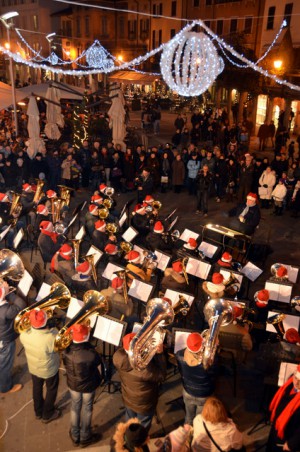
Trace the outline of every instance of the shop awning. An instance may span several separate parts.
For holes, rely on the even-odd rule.
[[[146,85],[150,85],[156,80],[160,78],[160,76],[157,76],[149,74],[142,74],[137,72],[131,71],[118,71],[113,74],[114,75],[109,76],[109,81],[114,82],[131,84]]]

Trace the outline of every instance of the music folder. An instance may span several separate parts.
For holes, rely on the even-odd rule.
[[[201,279],[206,280],[209,274],[211,268],[210,264],[200,260],[192,258],[188,258],[188,261],[186,267],[186,272]]]
[[[120,271],[125,271],[124,267],[118,266],[112,263],[108,263],[102,275],[105,278],[109,280],[111,280],[112,279],[114,274]]]
[[[205,256],[211,259],[215,254],[218,249],[218,247],[209,243],[210,242],[202,241],[198,248],[198,250],[203,252]]]
[[[271,300],[284,303],[290,303],[291,296],[292,290],[293,285],[291,283],[287,283],[270,281],[266,281],[265,285],[265,289],[269,291],[270,295],[270,300]]]
[[[175,354],[179,351],[186,348],[187,337],[188,337],[191,332],[192,334],[192,330],[185,329],[179,328],[174,328],[173,327],[172,332],[174,336],[174,354]]]
[[[297,368],[298,363],[282,362],[281,361],[278,377],[278,386],[281,386],[293,375]]]
[[[94,265],[96,266],[98,262],[101,258],[103,256],[103,252],[96,247],[95,245],[91,245],[91,246],[86,254],[87,256],[90,255],[94,255]]]
[[[142,281],[135,279],[133,279],[131,285],[127,294],[142,301],[146,303],[150,297],[151,294],[153,290],[154,289],[152,284],[146,283]]]
[[[155,250],[155,255],[157,256],[157,260],[154,262],[157,262],[157,268],[162,271],[163,271],[166,269],[171,258],[171,256],[158,250]]]
[[[127,242],[132,242],[137,235],[138,235],[138,231],[137,231],[132,227],[131,226],[123,233],[122,238]]]
[[[93,335],[96,338],[115,346],[120,346],[122,338],[125,332],[127,325],[127,323],[112,317],[106,315],[104,316],[97,316],[97,321],[95,329]]]
[[[189,305],[190,306],[191,306],[193,302],[195,297],[189,294],[183,293],[184,292],[179,292],[169,289],[167,289],[164,296],[165,297],[171,300],[172,304],[172,306],[175,306],[179,300],[179,297],[182,296],[185,298]]]
[[[29,272],[25,269],[23,277],[20,280],[17,287],[25,297],[27,296],[32,284],[33,280],[33,278]]]

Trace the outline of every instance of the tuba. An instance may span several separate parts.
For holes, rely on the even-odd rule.
[[[60,197],[63,201],[62,203],[62,207],[67,206],[69,206],[70,203],[71,191],[75,190],[73,188],[62,185],[58,185],[58,187],[60,190]]]
[[[133,244],[129,242],[123,241],[121,241],[119,246],[122,252],[125,254],[129,253],[133,248]]]
[[[33,202],[36,204],[38,204],[40,201],[43,195],[43,188],[45,184],[46,183],[42,180],[38,179],[35,181],[37,182],[36,189],[33,199]]]
[[[0,252],[0,278],[2,279],[7,278],[13,281],[20,281],[24,274],[25,270],[23,263],[21,259],[17,254],[12,251],[8,249],[2,249]]]
[[[174,318],[174,312],[172,307],[168,301],[160,298],[155,298],[148,301],[146,308],[146,316],[145,321],[141,329],[134,337],[131,342],[128,354],[131,365],[134,369],[141,370],[147,366],[156,353],[159,345],[162,343],[164,334],[162,327],[173,322]],[[154,339],[154,335],[157,331],[159,338],[158,342]]]
[[[72,242],[74,253],[74,268],[76,269],[77,265],[78,267],[79,259],[79,254],[80,244],[82,240],[83,239],[70,239],[70,242]]]
[[[20,193],[12,192],[12,201],[9,213],[10,216],[13,215],[17,218],[20,214],[22,210],[22,204],[19,202],[22,195]]]
[[[294,296],[291,300],[291,305],[296,311],[300,312],[300,296]]]
[[[66,309],[70,302],[71,298],[71,294],[67,287],[63,284],[59,282],[55,282],[51,287],[49,295],[31,305],[19,312],[15,318],[14,327],[16,332],[21,333],[28,330],[31,326],[29,318],[30,311],[36,308],[45,310],[47,315],[48,319],[52,317],[53,313],[52,308],[57,306],[61,309]]]
[[[91,271],[94,282],[97,286],[97,273],[94,261],[94,258],[95,254],[85,255],[85,259],[91,266]]]
[[[282,282],[287,281],[288,281],[288,274],[282,277],[277,276],[277,272],[280,267],[284,267],[286,266],[280,263],[276,263],[272,265],[270,271],[271,269],[271,274],[273,275],[271,279],[274,281]]]
[[[282,341],[284,337],[285,333],[284,325],[283,324],[283,320],[285,319],[286,315],[282,313],[277,313],[279,314],[272,315],[272,316],[267,318],[266,322],[269,324],[273,325],[274,329],[275,328],[277,335],[277,339],[278,341]]]
[[[230,274],[229,278],[225,281],[222,283],[225,285],[224,294],[227,296],[231,297],[235,297],[239,291],[240,289],[240,283],[237,278],[236,278],[232,272],[230,272]]]
[[[107,223],[105,228],[105,232],[109,234],[109,235],[113,235],[117,233],[119,228],[117,227],[119,226],[115,223]]]
[[[108,303],[107,299],[98,292],[94,290],[90,290],[84,293],[83,299],[84,305],[72,319],[68,321],[62,329],[58,333],[55,339],[54,346],[55,351],[61,351],[65,349],[69,346],[72,341],[72,332],[70,331],[73,325],[77,323],[89,325],[89,321],[88,318],[93,314],[103,315],[107,314],[108,310]]]
[[[175,316],[179,314],[180,313],[184,316],[186,316],[188,314],[190,307],[188,302],[184,297],[183,295],[179,295],[179,299],[177,303],[173,306],[174,314]]]
[[[104,191],[104,194],[109,198],[111,199],[115,192],[114,188],[112,187],[106,187]]]
[[[98,209],[98,215],[101,220],[102,220],[106,219],[109,215],[109,211],[106,207],[102,207],[104,208]]]
[[[64,202],[62,198],[57,198],[51,198],[51,210],[52,220],[53,224],[61,222],[60,221],[60,216],[61,210],[63,206],[63,202]]]
[[[204,307],[204,314],[207,321],[209,325],[209,330],[204,334],[205,340],[202,356],[202,364],[205,370],[207,369],[213,364],[218,344],[218,338],[220,327],[232,323],[234,317],[232,305],[231,305],[230,301],[220,298],[215,298],[217,299],[212,299],[207,302]]]

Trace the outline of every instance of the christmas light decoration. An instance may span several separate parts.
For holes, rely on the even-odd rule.
[[[199,33],[187,31],[183,31],[174,37],[165,47],[162,54],[160,64],[162,76],[170,88],[179,94],[185,96],[194,96],[199,95],[206,91],[212,84],[224,66],[220,64],[220,58],[211,40],[203,33]]]
[[[86,60],[89,66],[90,67],[97,68],[104,71],[114,66],[114,61],[110,58],[108,53],[103,47],[100,43],[99,41],[95,41],[92,45],[92,46],[87,49],[86,54]]]

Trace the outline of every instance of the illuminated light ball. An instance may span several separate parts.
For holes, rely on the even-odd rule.
[[[104,70],[109,68],[113,66],[114,64],[113,60],[110,58],[108,58],[107,54],[104,49],[100,44],[101,43],[97,42],[87,49],[86,54],[86,60],[88,64],[89,67],[91,67]]]
[[[210,38],[203,33],[185,31],[177,35],[165,46],[162,54],[160,63],[161,71],[163,77],[168,86],[182,96],[196,96],[201,94],[207,90],[213,83],[218,75],[224,69],[224,62],[219,56]]]
[[[58,57],[53,51],[50,55],[49,60],[52,65],[56,65],[58,62]]]

